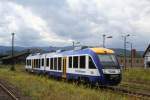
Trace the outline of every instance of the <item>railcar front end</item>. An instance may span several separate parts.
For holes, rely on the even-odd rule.
[[[102,77],[101,78],[101,83],[99,84],[106,85],[116,85],[120,83],[122,78],[121,72],[121,68],[119,64],[116,56],[115,55],[114,51],[113,51],[109,49],[92,48],[92,49],[96,54],[97,60],[94,61],[99,63],[97,63],[97,67],[100,71],[98,72],[100,72]]]

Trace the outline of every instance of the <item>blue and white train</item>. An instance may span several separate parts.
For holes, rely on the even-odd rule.
[[[110,85],[116,85],[120,83],[121,81],[121,69],[117,59],[113,50],[108,49],[104,48],[84,48],[86,49],[74,50],[59,52],[48,53],[42,54],[38,53],[33,55],[34,54],[29,55],[26,59],[26,65],[25,67],[27,71],[34,72],[41,74],[47,74],[48,76],[52,76],[56,78],[63,78],[67,80],[81,80],[87,82],[91,84]]]

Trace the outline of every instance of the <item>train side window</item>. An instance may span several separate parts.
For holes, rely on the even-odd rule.
[[[29,66],[31,66],[31,60],[29,60]]]
[[[95,65],[91,57],[89,57],[89,69],[96,69]]]
[[[49,58],[46,58],[46,66],[49,67]]]
[[[62,63],[61,65],[62,61],[62,58],[60,56],[58,59],[58,70],[61,70]]]
[[[44,59],[42,59],[42,66],[44,66]]]
[[[81,69],[85,69],[86,63],[85,64],[86,60],[86,57],[84,56],[80,56],[80,67]]]
[[[32,58],[32,68],[34,65],[34,60]]]
[[[36,68],[36,59],[34,59],[34,68]]]
[[[54,66],[53,59],[52,57],[50,60],[51,63],[50,66],[51,64],[50,69],[53,70],[53,64]]]
[[[36,69],[38,66],[38,59],[35,60],[36,64],[35,62],[36,67],[35,65]]]
[[[57,58],[54,58],[54,70],[57,70]]]
[[[78,68],[78,56],[74,56],[73,59],[73,68]]]
[[[40,59],[38,59],[39,63],[38,69],[39,67],[40,69],[41,64],[40,66],[41,62]]]
[[[35,68],[35,59],[33,59],[33,68]]]
[[[69,68],[72,68],[72,57],[69,57]]]

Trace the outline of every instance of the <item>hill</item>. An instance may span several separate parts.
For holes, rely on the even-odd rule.
[[[55,47],[51,46],[47,47],[25,47],[15,46],[14,49],[15,47],[15,52],[20,52],[24,50],[31,49],[35,49],[36,50],[37,49],[43,52],[47,52],[59,50],[71,50],[74,48],[72,46],[60,47]],[[11,46],[0,46],[0,54],[2,55],[11,54]],[[110,48],[113,49],[116,53],[116,55],[121,56],[125,55],[124,54],[124,49],[118,48]],[[143,51],[137,51],[137,57],[142,57],[143,53],[145,52]],[[129,50],[127,50],[127,56],[130,56],[131,51]]]

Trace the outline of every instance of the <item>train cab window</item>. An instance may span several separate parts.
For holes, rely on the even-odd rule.
[[[69,68],[72,68],[72,57],[69,57]]]
[[[73,59],[73,68],[78,68],[78,56],[74,56]]]
[[[81,69],[85,69],[86,65],[86,57],[84,56],[80,56],[80,67]]]
[[[52,71],[53,69],[54,63],[53,62],[53,58],[50,59],[51,64],[49,65],[51,65],[50,68]]]
[[[61,57],[59,57],[58,60],[58,70],[61,70],[62,63],[61,65],[62,61]]]
[[[42,66],[44,66],[44,59],[42,59]]]
[[[91,57],[89,57],[89,69],[96,69],[95,65]]]
[[[46,66],[49,67],[49,58],[46,58]]]
[[[54,58],[54,70],[57,70],[57,58]]]

